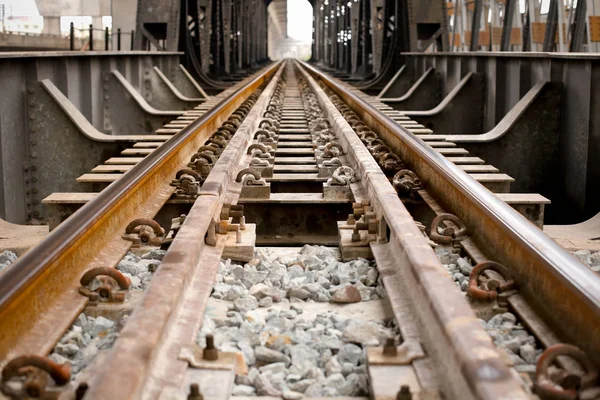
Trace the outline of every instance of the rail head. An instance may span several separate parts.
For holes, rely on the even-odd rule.
[[[343,85],[307,63],[302,63],[313,75],[317,76],[334,92],[338,95],[377,133],[390,140],[390,146],[418,175],[427,188],[444,206],[462,219],[470,228],[473,239],[495,261],[514,266],[521,283],[519,289],[535,309],[550,321],[554,321],[551,325],[563,340],[578,343],[596,362],[600,362],[600,344],[597,338],[600,333],[600,324],[589,324],[600,319],[600,278],[521,215],[417,137],[384,115],[358,96],[348,91]],[[559,304],[554,297],[557,292],[562,294]]]

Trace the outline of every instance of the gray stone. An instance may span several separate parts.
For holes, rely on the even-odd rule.
[[[68,357],[72,357],[76,355],[80,350],[79,346],[75,344],[71,343],[66,343],[68,344],[58,344],[55,348],[56,353],[63,356]]]
[[[286,356],[282,353],[278,351],[273,350],[263,346],[259,346],[254,349],[256,360],[261,361],[265,363],[270,363],[283,362],[287,364],[290,362],[290,358]]]
[[[260,307],[266,308],[267,307],[271,307],[273,304],[273,299],[270,297],[264,297],[259,300],[258,305]]]
[[[519,354],[524,361],[530,364],[535,364],[536,362],[536,351],[534,347],[530,344],[526,344],[519,347]]]
[[[241,280],[243,277],[244,273],[244,269],[243,267],[238,265],[234,265],[231,269],[230,273],[235,279],[236,280]]]
[[[113,328],[115,324],[116,323],[104,317],[100,316],[95,319],[94,324],[92,331],[93,334],[97,335],[101,333],[106,332]]]
[[[324,397],[325,395],[322,385],[318,383],[314,383],[308,387],[304,392],[304,395],[308,397]]]
[[[267,365],[260,367],[259,368],[260,373],[267,374],[275,374],[283,372],[287,371],[286,370],[286,364],[282,362],[277,362],[275,363],[267,364]]]
[[[231,285],[234,285],[236,280],[237,279],[233,276],[225,276],[223,279],[223,283]]]
[[[325,383],[324,381],[324,386],[336,388],[345,382],[344,376],[340,373],[334,373],[326,378]]]
[[[303,398],[304,397],[302,393],[289,390],[284,390],[282,394],[282,398],[285,400],[299,400]]]
[[[367,379],[365,375],[353,373],[348,375],[343,383],[337,387],[338,393],[343,396],[356,396],[367,393]]]
[[[591,263],[591,252],[588,250],[578,250],[573,253],[578,259],[586,265],[589,266]]]
[[[149,259],[158,260],[162,261],[166,253],[166,250],[154,249],[149,252],[144,254],[141,258],[144,259]]]
[[[69,359],[55,352],[54,352],[48,356],[49,359],[54,362],[58,364],[64,364],[69,363]]]
[[[250,288],[255,285],[264,281],[268,275],[268,271],[258,271],[248,266],[244,268],[243,275],[241,279],[246,288]]]
[[[305,379],[292,383],[289,384],[289,388],[294,391],[304,393],[307,389],[307,388],[316,383],[316,379]]]
[[[256,393],[261,396],[272,396],[277,397],[281,396],[281,392],[273,387],[271,383],[266,376],[260,374],[254,379],[254,384],[256,388]]]
[[[452,252],[452,250],[448,247],[443,246],[439,246],[435,248],[435,252],[439,259],[442,264],[447,264],[456,263],[459,257],[459,255]]]
[[[298,287],[294,288],[290,288],[287,292],[287,297],[290,298],[294,297],[299,299],[304,300],[310,297],[310,293],[306,290]]]
[[[322,276],[318,276],[316,280],[317,283],[321,285],[324,289],[328,289],[331,287],[331,283],[326,277]]]
[[[459,268],[462,274],[468,277],[473,269],[474,268],[467,260],[467,258],[458,258],[457,261],[458,268]]]
[[[125,273],[132,274],[130,275],[136,276],[143,272],[145,272],[148,270],[146,266],[145,265],[141,265],[135,262],[131,261],[121,260],[117,266],[117,269],[122,272]]]
[[[341,365],[338,361],[337,356],[334,356],[329,359],[325,365],[325,372],[326,376],[329,376],[333,374],[341,373],[342,369]]]
[[[4,250],[0,255],[0,264],[4,264],[7,266],[13,263],[17,260],[17,255],[13,252],[9,250]]]
[[[211,295],[213,297],[218,299],[222,299],[232,287],[232,285],[230,285],[223,283],[216,283],[213,287],[213,291]]]
[[[265,283],[260,283],[255,285],[250,288],[250,294],[259,300],[265,297],[271,297],[274,302],[280,302],[284,295],[281,290],[271,286],[267,286]]]
[[[362,350],[359,346],[349,343],[341,348],[338,353],[338,360],[342,365],[344,362],[348,362],[355,366],[358,365],[360,358],[361,360]]]
[[[266,326],[271,329],[277,329],[279,333],[282,333],[292,329],[293,325],[294,325],[293,322],[283,317],[276,317],[268,320]]]
[[[232,326],[239,327],[244,320],[240,313],[238,312],[234,312],[233,311],[232,316],[230,316],[224,320],[224,325],[227,326]]]
[[[297,315],[297,312],[294,310],[289,310],[285,312],[284,311],[283,315],[285,318],[290,319],[295,319]]]
[[[252,296],[244,296],[239,298],[234,301],[234,306],[236,310],[241,312],[243,313],[256,309],[258,306],[258,301]]]
[[[348,319],[340,315],[334,313],[329,316],[330,321],[333,323],[334,327],[338,330],[343,331],[350,322],[350,319]]]
[[[245,385],[241,384],[237,384],[233,389],[231,393],[234,396],[251,396],[255,395],[256,391],[256,389],[252,386]]]
[[[460,288],[462,292],[466,292],[468,288],[469,285],[468,280],[464,279],[460,284]]]
[[[379,274],[376,268],[370,268],[367,272],[365,281],[365,285],[370,286],[375,286],[377,282],[377,278],[379,277]]]
[[[244,359],[247,365],[251,365],[255,364],[256,360],[252,346],[247,342],[246,341],[242,341],[237,343],[238,348],[241,350],[244,357]]]
[[[303,309],[297,305],[291,304],[290,306],[290,310],[292,310],[296,311],[297,315],[299,315],[303,313]]]
[[[298,344],[290,347],[290,353],[292,364],[302,364],[306,362],[316,366],[319,355],[318,351],[317,351],[305,344]]]

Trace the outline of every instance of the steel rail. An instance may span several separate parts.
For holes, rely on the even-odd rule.
[[[0,276],[0,365],[4,365],[10,358],[23,354],[47,354],[87,303],[87,299],[77,293],[78,281],[85,271],[94,266],[111,266],[117,263],[132,244],[120,238],[126,225],[135,218],[152,218],[169,198],[174,188],[168,184],[178,170],[184,167],[189,158],[256,88],[275,72],[278,64],[272,64],[248,79],[241,89],[227,97],[197,120],[172,137],[169,141],[145,158],[122,177],[110,185],[57,228],[41,243],[22,257],[8,270]]]
[[[584,350],[596,364],[600,364],[600,323],[600,278],[521,215],[417,137],[387,117],[332,78],[306,63],[302,63],[304,67],[346,102],[348,106],[390,146],[418,175],[428,191],[447,209],[464,221],[474,242],[487,253],[488,257],[509,267],[515,275],[519,291],[542,318],[550,323],[551,327],[561,340],[575,344]]]
[[[389,237],[387,242],[370,243],[393,310],[402,329],[402,320],[406,307],[411,310],[418,325],[418,340],[425,348],[437,373],[438,385],[448,398],[475,399],[495,399],[502,398],[523,399],[527,397],[498,354],[495,347],[466,301],[449,278],[445,269],[387,178],[358,136],[324,91],[307,72],[303,71],[310,79],[312,88],[320,99],[323,108],[328,110],[329,118],[338,122],[334,132],[347,140],[348,156],[354,157],[354,166],[376,214],[381,217],[382,225],[389,229]]]
[[[178,386],[184,379],[188,365],[177,358],[181,348],[193,342],[201,323],[225,244],[226,235],[218,235],[216,246],[209,245],[203,240],[213,219],[218,216],[230,185],[239,187],[234,178],[239,169],[238,164],[243,157],[246,148],[252,141],[252,133],[256,130],[283,68],[282,66],[275,74],[224,150],[200,189],[199,195],[188,213],[184,222],[170,246],[142,300],[130,316],[118,339],[103,363],[94,371],[95,375],[89,382],[88,398],[155,398],[173,385]]]

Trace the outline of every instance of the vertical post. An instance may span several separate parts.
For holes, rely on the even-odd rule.
[[[558,0],[551,0],[548,13],[547,18],[543,48],[543,52],[552,52],[554,48],[555,44],[556,32],[558,20]]]
[[[515,7],[517,7],[517,0],[505,0],[505,8],[504,13],[502,33],[500,51],[509,51],[511,47],[511,37],[513,22],[515,11]]]
[[[558,50],[561,52],[565,52],[565,47],[566,39],[564,36],[563,23],[564,25],[564,6],[565,8],[564,0],[560,0],[560,1],[557,5],[558,28],[559,40],[558,46]]]
[[[583,51],[583,45],[585,34],[587,11],[587,6],[586,2],[581,0],[577,2],[576,10],[573,12],[571,7],[571,13],[574,13],[574,21],[573,33],[572,33],[569,51],[574,52],[579,52]]]
[[[130,37],[131,42],[130,49],[133,50],[134,50],[134,36],[135,32],[133,29],[131,32],[131,39]]]
[[[104,34],[105,44],[105,51],[108,51],[109,49],[109,28],[107,27],[106,26]]]
[[[74,35],[75,35],[74,23],[72,21],[70,24],[70,50],[73,51],[74,51],[75,45],[75,39]]]
[[[91,23],[89,26],[89,51],[93,51],[93,26]]]
[[[530,1],[532,0],[527,0],[526,4],[525,19],[523,27],[522,36],[522,43],[523,41],[522,50],[525,51],[532,51],[531,23],[531,8]]]
[[[118,28],[117,33],[117,50],[120,51],[121,49],[121,30],[122,29]]]
[[[474,9],[471,30],[471,36],[470,51],[477,51],[479,46],[479,33],[481,20],[481,16],[483,9],[483,0],[475,0],[475,4]]]

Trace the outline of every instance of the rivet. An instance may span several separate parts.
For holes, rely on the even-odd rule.
[[[35,152],[32,152],[31,154],[31,158],[37,158],[38,156],[39,155]]]
[[[35,93],[35,89],[33,88],[28,88],[28,93],[31,94]]]

